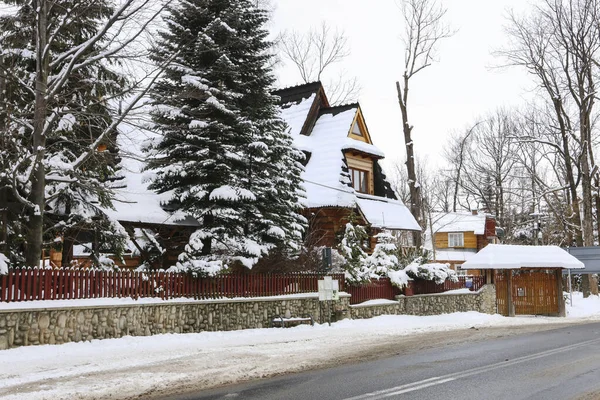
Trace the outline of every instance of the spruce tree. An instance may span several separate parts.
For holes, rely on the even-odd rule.
[[[346,223],[343,236],[338,246],[339,253],[345,258],[346,262],[343,266],[347,283],[361,283],[366,281],[370,276],[370,271],[367,264],[368,256],[364,249],[365,245],[369,238],[367,233],[364,227],[356,223],[357,215],[353,213],[349,216],[349,221]]]
[[[383,277],[387,276],[388,272],[399,269],[398,250],[395,243],[395,239],[389,231],[383,231],[375,236],[377,239],[377,243],[372,254],[367,259],[367,267],[371,274]]]
[[[170,192],[172,205],[199,220],[202,226],[194,233],[180,258],[179,267],[212,273],[237,262],[250,267],[277,245],[291,252],[298,248],[306,221],[297,213],[302,154],[294,150],[284,122],[280,119],[277,99],[270,94],[274,80],[265,25],[268,14],[248,0],[183,0],[170,7],[165,21],[167,29],[160,33],[160,40],[154,51],[154,58],[159,64],[175,55],[175,59],[155,88],[153,118],[156,128],[162,135],[150,148],[151,156],[148,166],[156,175],[151,187],[161,193]]]

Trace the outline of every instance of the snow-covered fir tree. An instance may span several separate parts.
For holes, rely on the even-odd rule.
[[[364,227],[355,223],[356,216],[350,214],[349,222],[346,223],[343,236],[338,246],[339,254],[345,258],[346,262],[343,267],[347,283],[358,283],[363,282],[370,277],[370,271],[367,265],[368,256],[364,249],[365,245],[369,238]]]
[[[376,235],[377,243],[372,254],[366,260],[367,267],[372,275],[384,277],[387,276],[388,272],[399,269],[398,250],[396,244],[396,240],[389,231],[382,231]]]
[[[268,14],[248,0],[181,0],[172,5],[165,20],[167,29],[160,33],[160,40],[154,51],[154,59],[159,63],[177,55],[153,93],[154,105],[153,120],[162,135],[149,149],[152,158],[147,167],[156,174],[151,187],[159,192],[170,192],[172,205],[198,219],[202,226],[191,237],[177,267],[213,273],[238,262],[250,267],[277,245],[293,252],[299,247],[306,220],[297,213],[302,154],[293,148],[284,122],[280,119],[276,98],[270,94],[274,80],[265,25]]]
[[[36,53],[36,22],[42,11],[34,2],[23,0],[4,0],[15,7],[14,12],[0,17],[0,47],[5,52],[0,61],[0,87],[6,95],[0,100],[0,129],[2,153],[3,189],[0,200],[8,205],[2,208],[7,215],[6,241],[13,245],[9,252],[18,262],[22,244],[28,245],[24,238],[34,236],[26,233],[32,214],[44,214],[42,222],[46,243],[52,243],[57,235],[63,238],[63,263],[68,264],[75,237],[81,232],[90,232],[96,243],[100,243],[113,253],[122,249],[126,235],[118,223],[110,220],[101,209],[111,207],[111,184],[117,177],[118,161],[115,143],[117,131],[111,131],[97,150],[92,145],[110,126],[116,113],[109,105],[109,99],[116,99],[127,86],[126,78],[113,70],[108,62],[89,62],[84,65],[69,66],[73,59],[72,52],[81,51],[80,57],[97,57],[104,42],[89,42],[99,33],[99,26],[113,14],[114,9],[111,1],[56,1],[45,5],[43,18],[47,21],[47,60],[40,60]],[[45,100],[48,110],[52,110],[46,117],[44,150],[39,161],[40,152],[33,148],[32,133],[37,106],[35,100],[36,74],[40,63],[46,63],[49,90],[55,89],[63,71],[77,69],[51,94],[47,94]],[[42,162],[45,175],[43,189],[44,211],[31,210],[33,192],[28,171],[37,162]],[[94,246],[93,258],[99,263],[100,246]],[[14,179],[14,171],[21,172],[20,179]],[[85,155],[85,160],[75,165]]]

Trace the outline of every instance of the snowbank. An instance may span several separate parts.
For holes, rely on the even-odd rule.
[[[564,323],[600,319],[600,298],[592,297],[584,300],[580,294],[574,294],[573,306],[568,306],[568,318],[542,317],[521,317],[513,318],[469,312],[424,317],[403,315],[385,316],[361,320],[345,320],[331,325],[300,326],[288,329],[258,329],[239,331],[135,337],[50,346],[33,346],[0,351],[0,366],[3,378],[0,382],[0,398],[5,400],[28,399],[86,399],[108,397],[115,398],[142,397],[153,391],[184,385],[213,386],[230,382],[301,370],[329,362],[341,354],[364,351],[402,336],[433,332],[440,332],[471,328],[500,327]]]

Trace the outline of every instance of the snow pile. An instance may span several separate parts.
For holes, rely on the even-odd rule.
[[[583,298],[583,294],[580,292],[573,292],[572,297],[572,305],[569,294],[570,293],[564,292],[564,294],[567,299],[567,314],[569,318],[599,317],[600,317],[600,297],[596,295],[593,295],[587,298]]]

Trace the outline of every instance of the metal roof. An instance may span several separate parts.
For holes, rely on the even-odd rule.
[[[584,263],[585,267],[585,271],[579,271],[576,273],[585,273],[587,274],[600,273],[600,246],[590,246],[586,247],[569,247],[565,250],[575,257],[580,261]]]

